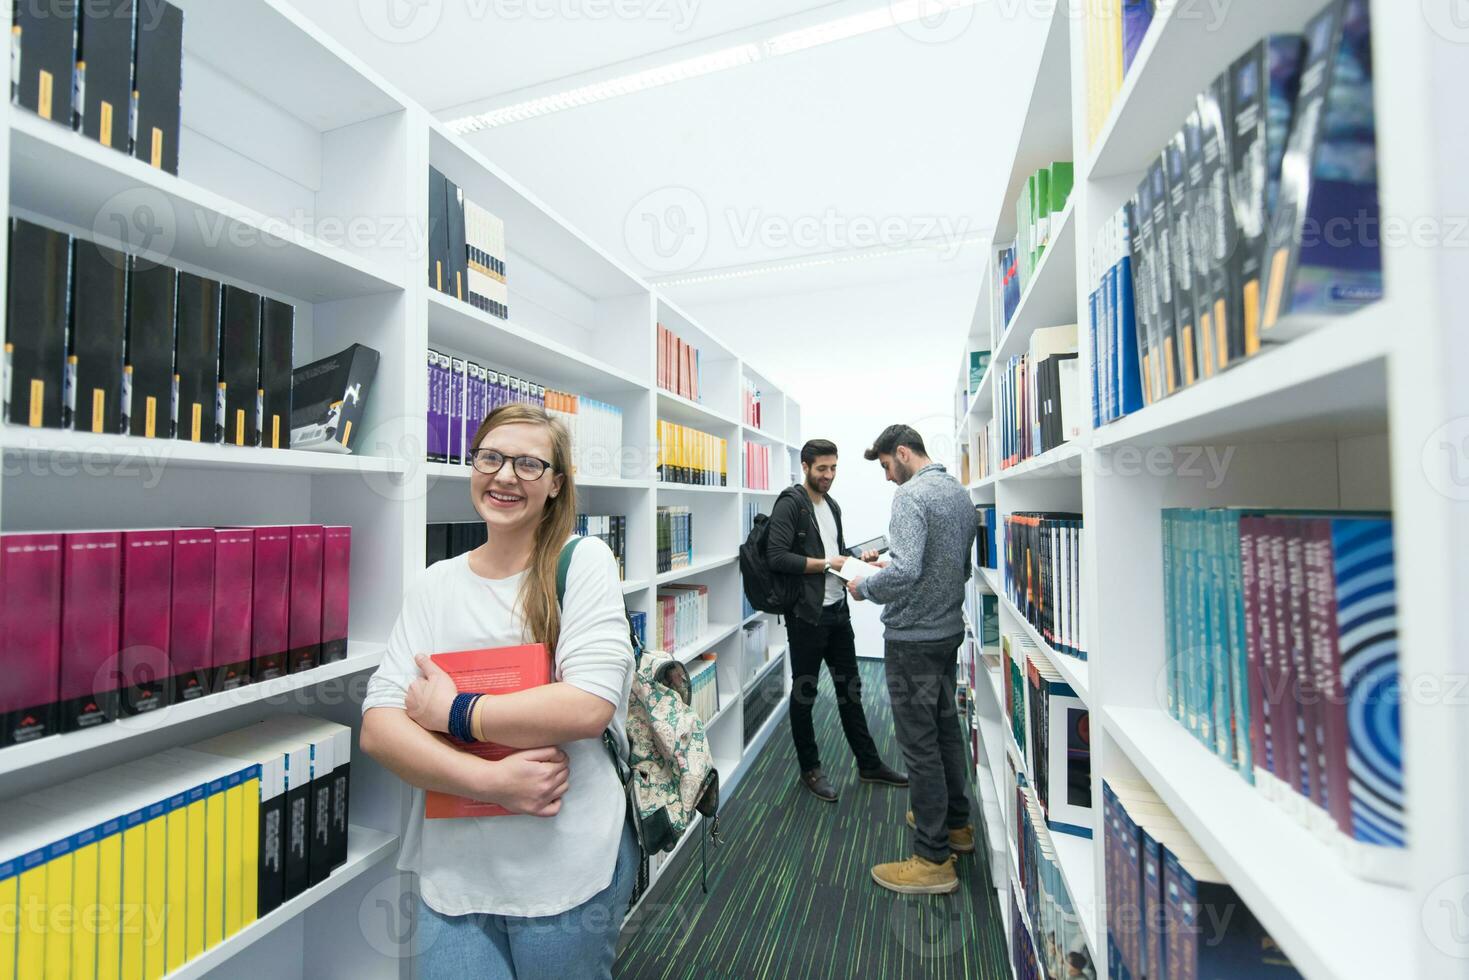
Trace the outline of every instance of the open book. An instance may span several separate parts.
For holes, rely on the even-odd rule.
[[[858,558],[852,557],[847,557],[840,570],[833,569],[833,573],[849,582],[859,578],[869,578],[881,570],[879,566],[867,563]]]
[[[432,655],[433,661],[452,677],[460,693],[507,694],[550,683],[551,679],[550,659],[543,643]],[[511,813],[497,804],[473,800],[448,793],[428,791],[425,800],[425,819],[499,816]],[[497,761],[517,750],[491,742],[464,743],[450,738],[459,749],[485,759]]]

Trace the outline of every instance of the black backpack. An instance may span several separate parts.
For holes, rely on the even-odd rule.
[[[770,518],[765,514],[756,514],[750,532],[739,550],[739,562],[745,595],[753,608],[761,612],[783,615],[787,615],[799,600],[800,577],[775,573],[768,564],[767,553]]]

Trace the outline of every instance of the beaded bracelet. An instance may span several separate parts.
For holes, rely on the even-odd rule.
[[[448,722],[448,729],[451,736],[463,742],[475,742],[472,732],[471,721],[475,705],[483,695],[471,693],[462,693],[456,695],[451,706]]]

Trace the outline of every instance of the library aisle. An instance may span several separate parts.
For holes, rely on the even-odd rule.
[[[722,847],[709,850],[708,895],[701,895],[698,848],[685,848],[678,873],[654,889],[628,923],[614,976],[622,980],[691,980],[705,978],[844,980],[855,977],[916,980],[988,980],[1012,975],[986,848],[959,860],[960,890],[947,896],[898,896],[880,889],[869,878],[872,865],[910,853],[913,832],[905,825],[908,792],[860,784],[841,730],[829,675],[823,673],[813,718],[825,770],[841,794],[837,804],[822,803],[800,787],[788,720],[782,720],[721,814]],[[863,661],[863,695],[870,730],[884,759],[899,760],[882,664]],[[986,837],[976,820],[978,840]]]

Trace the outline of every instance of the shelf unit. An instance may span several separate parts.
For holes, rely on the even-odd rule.
[[[429,113],[305,20],[286,0],[179,0],[186,13],[181,175],[167,175],[8,105],[0,106],[1,176],[9,212],[295,304],[297,364],[361,342],[380,351],[381,359],[354,457],[0,427],[0,529],[7,531],[239,524],[331,523],[353,525],[351,648],[342,662],[83,732],[0,750],[0,798],[17,794],[245,725],[272,714],[305,712],[359,728],[362,697],[400,610],[404,589],[423,571],[427,523],[473,519],[466,467],[424,463],[427,396],[423,354],[430,346],[622,409],[624,451],[615,459],[583,457],[575,476],[581,512],[628,516],[625,595],[631,609],[652,613],[658,585],[692,580],[710,585],[711,620],[723,624],[695,646],[717,653],[723,697],[709,733],[725,793],[731,792],[781,718],[778,710],[748,747],[742,733],[741,588],[735,553],[741,540],[740,377],[761,377],[767,427],[749,434],[774,446],[781,474],[800,435],[800,405]],[[185,967],[178,976],[229,973],[408,977],[410,949],[363,942],[359,912],[370,899],[398,914],[410,878],[393,870],[408,794],[402,783],[360,752],[353,761],[351,858],[331,879]],[[429,289],[417,229],[425,228],[430,164],[450,176],[470,198],[506,221],[510,317],[497,318]],[[657,482],[656,422],[661,417],[692,425],[730,440],[729,487],[715,493]],[[667,324],[704,349],[705,397],[701,404],[656,389],[657,322]],[[699,552],[693,568],[656,573],[655,508],[667,502],[693,508]],[[405,922],[389,922],[385,932],[412,936]],[[772,646],[784,642],[784,632],[770,616]],[[748,498],[768,512],[773,496],[753,493]]]
[[[1094,838],[1099,840],[1102,779],[1147,780],[1304,975],[1315,978],[1461,974],[1469,945],[1451,911],[1469,895],[1469,839],[1456,824],[1469,803],[1469,775],[1445,747],[1466,744],[1469,718],[1437,697],[1406,697],[1402,709],[1412,841],[1407,889],[1374,884],[1348,874],[1334,852],[1206,751],[1167,714],[1165,695],[1160,510],[1233,504],[1394,511],[1403,682],[1463,677],[1469,664],[1461,641],[1469,616],[1460,598],[1469,591],[1469,494],[1460,475],[1469,393],[1454,375],[1469,355],[1469,340],[1451,321],[1469,279],[1469,257],[1460,250],[1384,238],[1386,298],[1105,427],[1089,429],[1090,352],[1081,329],[1083,436],[1043,456],[971,482],[972,499],[1007,513],[1060,509],[1083,513],[1082,609],[1090,653],[1086,662],[1051,652],[1007,600],[996,572],[976,570],[976,586],[998,592],[1002,633],[1029,635],[1076,689],[1091,711]],[[965,340],[955,404],[957,439],[966,444],[995,411],[993,369],[1041,327],[1087,322],[1089,246],[1181,123],[1195,94],[1259,37],[1271,31],[1299,30],[1325,0],[1242,0],[1222,18],[1202,17],[1186,4],[1161,4],[1095,146],[1087,146],[1084,18],[1077,3],[1058,2],[1030,91],[1027,113],[997,213],[994,254],[1014,237],[1013,207],[1026,174],[1057,159],[1077,161],[1077,186],[1011,323],[1000,324],[990,258]],[[1391,2],[1372,0],[1375,85],[1384,218],[1463,215],[1469,190],[1439,163],[1469,152],[1469,138],[1437,127],[1468,79],[1458,33],[1430,15],[1406,20]],[[977,702],[984,750],[978,764],[997,790],[1004,757],[1013,753],[1001,686],[980,680]],[[1100,910],[1104,894],[1104,848],[1054,835],[1074,901]],[[969,349],[995,350],[993,366],[966,407]],[[1087,928],[1098,977],[1106,977],[1104,920],[1098,912]]]

